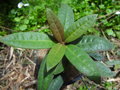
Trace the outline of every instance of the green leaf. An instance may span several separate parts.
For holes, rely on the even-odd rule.
[[[24,19],[24,24],[29,24],[30,20],[29,22],[29,19]]]
[[[51,83],[54,76],[53,73],[53,71],[52,71],[49,73],[48,74],[44,79],[43,84],[43,88],[40,90],[47,90],[50,84]]]
[[[64,71],[64,68],[62,62],[60,62],[56,67],[53,74],[55,75],[59,74]]]
[[[35,49],[50,48],[55,44],[53,43],[55,42],[51,41],[52,40],[48,37],[49,36],[44,33],[32,32],[19,32],[21,33],[16,33],[3,37],[2,37],[0,41],[8,45],[19,48],[22,48]]]
[[[22,31],[26,30],[27,29],[27,25],[22,25],[18,27],[20,28],[19,29]]]
[[[68,59],[71,63],[72,64],[82,73],[90,77],[98,77],[102,76],[103,77],[111,77],[115,76],[115,73],[113,72],[103,64],[98,62],[93,61],[88,55],[85,51],[80,48],[73,45],[69,45],[68,47],[67,45],[67,49],[65,54]]]
[[[4,31],[0,31],[0,35],[2,35],[0,37],[4,36],[5,34],[6,36],[8,32]]]
[[[60,62],[56,67],[52,69],[48,72],[47,73],[47,74],[44,79],[43,84],[44,86],[42,90],[47,90],[50,84],[50,83],[54,83],[52,82],[54,75],[60,74],[59,73],[63,72],[64,69],[62,63]],[[47,59],[46,58],[46,60],[47,60]]]
[[[45,57],[42,61],[41,64],[38,75],[38,79],[37,88],[38,90],[42,90],[44,85],[44,83],[43,85],[45,73],[43,72],[45,72],[46,60],[45,58],[47,57]]]
[[[60,90],[61,87],[63,83],[63,80],[61,76],[56,77],[58,78],[53,79],[48,89],[49,90]]]
[[[96,21],[97,15],[95,14],[91,15],[89,15],[82,18],[77,21],[66,30],[65,35],[65,42],[68,42],[66,43],[73,41],[77,39],[82,35],[86,33],[88,30],[88,29],[93,27]]]
[[[87,53],[78,47],[73,45],[69,45],[66,47],[66,51],[65,55],[71,63],[72,64],[77,68],[75,69],[77,69],[82,73],[88,76],[99,76],[99,71],[96,69],[97,67],[95,63],[89,56]]]
[[[47,59],[47,71],[48,71],[58,64],[63,57],[65,52],[65,46],[61,44],[57,43],[59,44],[54,45],[48,54]]]
[[[116,65],[120,64],[120,60],[112,60],[110,61],[109,61],[104,62],[108,65],[113,66],[111,65]]]
[[[94,58],[96,60],[101,61],[105,59],[105,57],[101,54],[97,52],[90,52],[92,53],[88,53],[90,57]]]
[[[42,59],[42,62],[40,66],[38,77],[38,81],[37,88],[39,90],[47,90],[49,86],[53,79],[54,75],[61,73],[64,69],[63,68],[62,63],[60,63],[54,68],[48,72],[47,73],[46,66],[46,59],[47,61],[46,56],[43,61]]]
[[[117,74],[113,72],[106,66],[105,65],[105,64],[98,62],[96,62],[97,68],[98,66],[97,70],[100,72],[101,76],[106,77],[112,77],[116,75]]]
[[[46,57],[46,55],[44,59],[43,58],[41,65],[40,63],[40,67],[38,75],[38,80],[37,89],[40,90],[47,90],[55,74],[56,75],[60,73],[63,72],[64,68],[63,67],[62,62],[61,62],[54,68],[47,72],[46,67],[46,59],[47,61]]]
[[[19,17],[15,17],[14,20],[16,22],[20,22],[21,20],[21,18]]]
[[[117,38],[120,39],[120,32],[118,31],[116,31]]]
[[[112,36],[115,37],[116,36],[115,32],[111,29],[107,29],[106,32],[107,34]]]
[[[87,52],[91,52],[92,50],[92,52],[99,51],[105,51],[112,50],[114,47],[114,45],[107,40],[103,38],[98,36],[88,35],[89,36],[84,36],[82,39],[77,45],[78,46],[83,49]]]
[[[62,4],[60,10],[59,8],[58,17],[64,27],[64,31],[65,30],[74,23],[74,14],[72,10],[72,8],[65,4]]]
[[[51,30],[53,34],[57,41],[59,41],[61,44],[64,40],[64,29],[60,21],[56,15],[55,15],[51,9],[47,9],[46,14],[47,12],[47,19]]]
[[[2,39],[1,41],[2,37],[1,35],[0,38],[0,42],[2,42]]]
[[[95,62],[97,66],[96,70],[98,70],[100,74],[101,77],[113,77],[117,74],[116,73],[111,71],[105,64],[98,61]],[[99,77],[88,77],[89,79],[95,81],[93,82],[100,83],[101,82],[101,78]]]

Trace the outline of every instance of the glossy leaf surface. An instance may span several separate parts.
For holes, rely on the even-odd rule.
[[[8,45],[19,48],[24,48],[35,49],[50,48],[55,44],[53,43],[55,42],[51,41],[52,40],[48,37],[49,36],[44,33],[32,32],[21,32],[19,33],[13,33],[15,34],[8,35],[4,37],[0,38],[0,41]]]
[[[53,79],[48,89],[49,90],[60,90],[61,87],[63,83],[63,80],[61,76],[56,77],[58,78]]]
[[[105,64],[98,62],[96,62],[96,64],[98,68],[96,68],[100,73],[102,77],[112,77],[116,75],[117,74],[113,72],[106,66],[105,65]]]
[[[84,36],[82,39],[77,45],[78,46],[88,52],[94,51],[92,52],[99,51],[106,51],[110,50],[114,48],[114,45],[107,40],[103,38],[102,37],[89,35],[90,36]]]
[[[60,61],[63,57],[65,52],[65,46],[61,44],[57,43],[59,44],[54,45],[48,54],[47,59],[47,70],[49,70],[56,66]]]
[[[106,77],[111,77],[115,76],[115,73],[113,72],[107,67],[103,64],[98,62],[93,61],[87,54],[86,52],[79,48],[73,45],[69,45],[67,48],[66,53],[65,54],[68,59],[71,63],[72,64],[82,73],[88,76],[93,77],[101,77],[99,76]]]
[[[91,59],[87,53],[78,47],[77,47],[73,45],[69,45],[65,48],[67,49],[65,55],[71,63],[72,64],[77,68],[75,69],[77,69],[82,73],[88,76],[99,76],[100,75],[98,70],[96,69],[97,67],[95,62]]]
[[[89,15],[82,18],[77,21],[68,28],[65,33],[65,42],[68,42],[66,43],[73,41],[77,39],[82,35],[86,33],[88,30],[88,29],[93,27],[96,21],[97,15],[95,14],[91,15]]]
[[[60,10],[59,8],[58,17],[64,27],[64,31],[70,26],[74,23],[74,14],[72,10],[72,8],[65,4],[62,4]]]
[[[57,41],[61,42],[64,41],[64,29],[60,21],[56,15],[55,15],[51,9],[47,9],[47,13],[46,11],[47,15],[47,19],[51,30],[53,34]]]
[[[89,56],[98,61],[101,61],[105,59],[105,58],[102,54],[95,52],[94,53],[92,52],[87,54],[89,54]]]

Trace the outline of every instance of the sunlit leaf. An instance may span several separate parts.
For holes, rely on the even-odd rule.
[[[47,15],[47,19],[51,30],[53,34],[57,41],[61,42],[64,41],[64,29],[60,21],[56,15],[55,15],[51,9],[47,9],[47,13],[46,11]]]
[[[51,69],[58,64],[63,57],[65,52],[65,46],[61,44],[57,43],[59,44],[54,45],[48,54],[47,59],[47,70],[50,70]]]
[[[82,39],[77,45],[78,46],[88,52],[94,51],[92,52],[99,51],[105,51],[112,50],[114,47],[114,45],[107,40],[103,38],[98,36],[88,35],[89,36],[84,36]]]
[[[65,30],[74,23],[74,14],[72,8],[65,4],[62,4],[60,10],[59,8],[58,17],[64,27],[64,31]]]
[[[19,28],[22,32],[23,31],[27,29],[28,28],[26,24],[24,25],[20,25]]]
[[[93,27],[96,21],[97,15],[95,14],[91,15],[89,15],[82,18],[77,21],[72,25],[65,31],[65,42],[68,42],[66,43],[73,41],[77,39],[82,35],[86,33],[88,30],[88,29]]]
[[[48,37],[49,36],[44,33],[32,32],[19,32],[21,33],[16,33],[9,35],[6,36],[1,38],[0,41],[1,42],[2,42],[8,45],[19,48],[24,48],[35,49],[50,48],[54,45],[54,42]]]

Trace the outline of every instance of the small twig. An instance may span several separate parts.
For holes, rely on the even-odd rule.
[[[27,76],[22,80],[21,79],[20,84],[26,80],[30,78],[30,74],[28,73],[28,69],[27,67],[25,75]]]
[[[103,30],[101,28],[100,30],[104,38],[108,40],[108,39]]]
[[[113,38],[110,40],[115,43],[114,44],[118,45],[120,48],[120,40],[117,40]]]
[[[16,62],[15,55],[13,55],[13,59],[6,67],[6,71],[12,64],[15,65],[15,60]]]
[[[111,60],[110,56],[108,52],[106,52],[106,53],[107,58],[110,62]]]
[[[16,73],[12,71],[11,71],[5,75],[1,78],[0,77],[0,81],[10,77]]]
[[[31,30],[35,32],[38,31],[42,30],[47,29],[50,27],[48,26],[42,26],[44,27],[39,28],[41,29]],[[11,29],[0,25],[0,28],[11,31],[17,31],[12,29]]]
[[[26,84],[24,84],[25,89],[26,88],[33,85],[37,83],[37,80],[34,80]]]
[[[118,16],[115,14],[116,12],[120,12],[120,10],[113,12],[109,14],[107,14],[101,17],[97,18],[97,20],[103,19],[102,18],[106,18],[107,21],[115,17],[115,16]],[[98,26],[101,26],[104,23],[103,21],[98,24]],[[107,18],[106,17],[107,17]]]
[[[116,16],[115,14],[111,15],[110,17],[106,18],[107,21]],[[98,26],[101,26],[104,22],[103,21],[99,23]]]
[[[24,57],[35,66],[36,64],[30,59],[26,56]]]
[[[95,83],[96,82],[90,81],[89,80],[89,84],[94,85],[97,87],[102,88],[106,90],[106,88],[100,85]]]
[[[113,79],[108,79],[107,82],[113,82],[120,81],[120,78],[115,78],[117,79],[111,78]]]
[[[14,49],[12,46],[10,49],[10,53],[9,60],[11,60],[13,55]]]
[[[33,56],[34,50],[31,50],[29,57],[32,57]]]
[[[110,18],[112,14],[113,15],[114,13],[114,16],[116,12],[120,11],[120,10],[113,12],[109,14],[107,14],[103,16],[97,18],[97,20],[99,20],[106,17],[110,16]]]
[[[32,31],[36,31],[34,32],[39,31],[46,29],[50,28],[48,27],[50,26],[44,26],[39,29],[34,30]]]
[[[25,57],[26,59],[34,65],[33,68],[33,70],[35,70],[36,64],[30,59],[26,56]]]
[[[81,77],[81,80],[84,84],[87,89],[90,90],[86,84],[83,79],[83,77]]]
[[[5,27],[0,25],[0,28],[5,29],[11,31],[15,31],[15,30]]]

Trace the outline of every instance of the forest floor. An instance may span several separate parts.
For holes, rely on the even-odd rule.
[[[37,50],[31,50],[27,49],[27,50],[19,48],[15,49],[12,47],[5,46],[2,44],[0,44],[1,45],[0,54],[0,90],[35,90],[35,85],[37,81],[34,74],[35,72],[36,62],[34,58],[35,58],[35,51]],[[117,68],[113,70],[118,73],[116,77],[114,78],[106,78],[102,79],[102,84],[96,84],[90,81],[85,79],[85,81],[84,82],[80,80],[75,83],[71,85],[67,86],[65,90],[88,90],[89,87],[89,90],[120,90],[120,67]],[[113,38],[109,41],[112,41],[117,47],[116,46],[115,50],[108,52],[104,52],[108,60],[120,60],[120,55],[116,53],[120,52],[120,40]],[[87,89],[85,86],[86,83]]]

